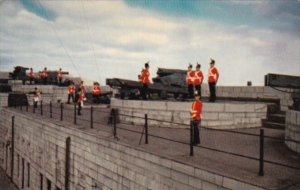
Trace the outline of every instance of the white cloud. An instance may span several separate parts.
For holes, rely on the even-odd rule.
[[[229,85],[245,85],[250,80],[255,84],[263,85],[264,74],[273,72],[300,75],[299,65],[300,58],[298,53],[300,46],[298,37],[289,34],[265,30],[253,29],[248,26],[233,26],[218,25],[198,19],[184,18],[172,18],[137,8],[132,8],[119,1],[64,1],[60,2],[54,1],[41,1],[42,5],[55,12],[57,16],[55,20],[49,21],[25,10],[17,2],[2,2],[0,6],[0,41],[0,58],[1,62],[0,69],[11,69],[16,65],[33,66],[35,70],[39,70],[46,66],[50,69],[56,69],[60,67],[71,72],[72,74],[77,75],[76,67],[82,76],[91,80],[100,80],[104,83],[105,78],[115,77],[135,79],[141,68],[146,61],[150,60],[151,73],[154,78],[157,67],[186,69],[188,63],[201,63],[205,74],[207,73],[209,58],[212,57],[216,59],[217,66],[221,73],[220,84]],[[71,59],[76,66],[72,66]],[[10,61],[10,66],[6,63]],[[288,68],[285,63],[289,63]]]

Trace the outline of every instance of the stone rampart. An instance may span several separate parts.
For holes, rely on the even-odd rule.
[[[238,180],[218,174],[190,165],[182,163],[166,157],[147,152],[138,147],[133,147],[108,138],[104,134],[100,135],[90,134],[62,123],[56,124],[49,122],[40,120],[6,109],[2,109],[0,121],[0,138],[5,148],[0,149],[2,156],[0,160],[0,165],[10,177],[11,165],[11,151],[14,151],[14,159],[13,182],[20,188],[28,190],[40,190],[42,185],[44,189],[64,189],[65,181],[66,141],[67,137],[71,137],[70,158],[70,189],[75,190],[93,189],[92,186],[96,186],[100,189],[106,190],[111,189],[130,190],[157,189],[198,190],[239,190],[243,189],[252,190],[260,190],[264,188],[244,183]],[[15,116],[14,132],[15,130],[14,150],[11,149],[12,129],[12,116]]]
[[[286,113],[286,119],[285,138],[288,139],[294,140],[299,142],[295,142],[287,141],[285,142],[288,147],[292,150],[296,152],[300,153],[300,111],[292,110],[288,110]]]
[[[144,115],[148,114],[148,125],[152,126],[169,127],[189,127],[190,117],[189,112],[191,109],[191,102],[156,101],[121,100],[117,99],[111,99],[111,107],[119,109],[119,114],[121,121],[128,122],[137,125],[144,125]],[[208,103],[204,101],[203,106],[203,112],[201,125],[207,127],[212,128],[227,129],[240,128],[261,127],[261,119],[266,119],[267,109],[267,103],[255,103],[233,102]]]

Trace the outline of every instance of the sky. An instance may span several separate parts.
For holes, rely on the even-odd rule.
[[[62,1],[54,0],[50,1],[42,0],[0,0],[0,71],[12,71],[14,66],[20,65],[33,68],[36,72],[46,67],[50,70],[56,70],[60,67],[75,76],[79,76],[88,81],[99,81],[104,84],[106,78],[121,78],[135,80],[146,62],[150,61],[150,69],[151,77],[156,77],[157,67],[164,68],[187,69],[189,62],[195,66],[199,62],[206,79],[208,71],[210,58],[213,58],[220,73],[219,85],[229,86],[236,85],[245,86],[249,80],[256,86],[264,85],[264,76],[268,73],[276,73],[300,76],[300,0],[244,1],[231,0],[218,1],[200,0],[171,0],[167,1],[159,0],[126,0],[122,1],[90,0]]]

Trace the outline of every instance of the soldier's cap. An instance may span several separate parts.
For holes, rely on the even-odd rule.
[[[189,64],[188,68],[192,68],[192,64],[189,63]]]
[[[197,91],[195,91],[194,94],[195,97],[199,96],[200,98],[200,93]]]
[[[215,64],[215,60],[211,58],[210,60],[211,60],[210,64]]]
[[[149,63],[145,63],[145,67],[148,68],[149,67]]]
[[[200,68],[201,66],[201,64],[197,63],[196,68]]]

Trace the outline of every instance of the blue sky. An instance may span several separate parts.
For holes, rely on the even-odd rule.
[[[49,1],[37,0],[1,1],[0,3],[0,70],[12,70],[14,65],[23,65],[40,70],[45,66],[53,70],[61,67],[88,80],[99,80],[103,85],[105,78],[116,77],[136,80],[137,75],[145,62],[150,60],[151,74],[153,78],[158,67],[185,69],[189,63],[195,64],[198,62],[202,64],[202,69],[206,76],[209,59],[214,58],[221,73],[220,85],[245,85],[250,79],[254,85],[263,85],[263,76],[268,73],[279,73],[295,75],[300,75],[300,36],[300,2],[296,0],[284,1],[277,0],[271,1],[205,1],[184,0],[162,1],[158,0],[152,1],[131,0],[119,1]]]

